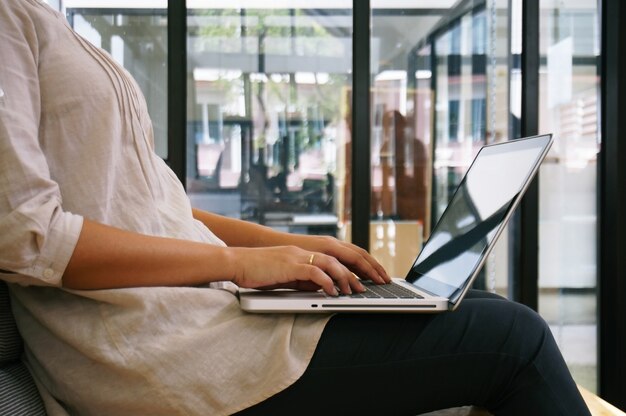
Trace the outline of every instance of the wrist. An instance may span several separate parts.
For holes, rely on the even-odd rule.
[[[235,247],[230,247],[226,246],[224,247],[220,247],[220,254],[218,258],[219,265],[217,268],[215,264],[208,266],[221,269],[224,275],[223,280],[231,281],[232,282],[236,281],[239,274],[238,259],[238,252],[239,250]]]
[[[295,234],[291,236],[294,238],[289,242],[290,245],[294,245],[306,250],[325,253],[327,249],[331,246],[332,242],[332,237],[327,236]]]

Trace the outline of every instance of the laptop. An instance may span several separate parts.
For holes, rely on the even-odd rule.
[[[361,281],[367,286],[367,292],[335,297],[327,295],[321,291],[309,292],[283,289],[268,291],[249,289],[239,289],[240,306],[245,311],[261,313],[300,312],[405,312],[433,313],[456,309],[471,286],[521,198],[537,172],[553,141],[551,133],[484,146],[480,149],[428,239],[404,278],[392,278],[392,283],[384,285],[375,285],[367,281]]]

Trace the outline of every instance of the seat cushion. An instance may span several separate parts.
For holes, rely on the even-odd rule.
[[[17,361],[0,367],[0,414],[2,415],[21,416],[19,415],[30,416],[46,415],[41,398],[32,378],[25,365],[21,361]]]
[[[5,282],[0,281],[0,415],[21,416],[42,415],[46,414],[41,397],[27,368],[21,360],[23,344],[14,320],[10,305],[10,300],[7,286]]]
[[[8,288],[5,282],[0,281],[0,366],[4,364],[19,360],[23,351],[22,341],[15,323],[11,309]]]

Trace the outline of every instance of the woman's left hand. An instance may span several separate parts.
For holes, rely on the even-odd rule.
[[[334,257],[360,278],[364,280],[370,280],[375,283],[380,284],[390,283],[391,279],[385,270],[379,262],[365,250],[353,244],[345,242],[329,236],[290,235],[294,239],[289,243],[310,251],[322,253]]]

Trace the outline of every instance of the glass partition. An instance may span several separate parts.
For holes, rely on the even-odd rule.
[[[599,150],[598,111],[599,81],[598,76],[599,48],[598,3],[592,0],[582,1],[567,1],[555,2],[541,1],[540,36],[541,66],[540,71],[540,131],[555,133],[555,142],[540,172],[539,266],[539,311],[548,321],[577,382],[591,391],[596,391],[597,377],[596,267],[597,227],[596,203],[597,199],[597,154]]]
[[[390,8],[389,2],[377,1],[372,2],[372,101],[371,252],[395,275],[404,277],[432,226],[439,218],[477,151],[484,144],[506,139],[508,135],[508,2],[462,1],[439,2],[436,10],[431,2],[415,0],[403,3],[402,7]],[[507,281],[507,237],[503,236],[476,285],[506,294]]]
[[[336,163],[350,135],[346,127],[351,81],[352,20],[351,1],[344,1],[300,4],[297,8],[276,7],[264,2],[249,1],[246,8],[226,6],[207,1],[196,1],[188,10],[188,91],[187,188],[194,205],[211,211],[242,218],[293,232],[314,233],[336,235],[338,192],[343,186],[345,173]]]
[[[109,7],[108,2],[93,0],[66,0],[62,2],[68,20],[73,29],[96,46],[102,48],[111,54],[113,58],[129,72],[137,82],[145,97],[153,125],[156,153],[167,160],[167,78],[168,74],[167,61],[168,55],[167,38],[167,14],[166,5],[146,6],[146,2],[141,0],[128,0],[123,7]]]
[[[400,6],[382,1],[373,1],[372,5],[371,64],[372,81],[371,90],[371,140],[370,251],[385,267],[392,276],[405,277],[422,244],[425,224],[429,224],[430,216],[431,153],[433,92],[431,84],[432,70],[431,66],[432,52],[430,45],[425,40],[446,12],[422,1],[405,2]]]

